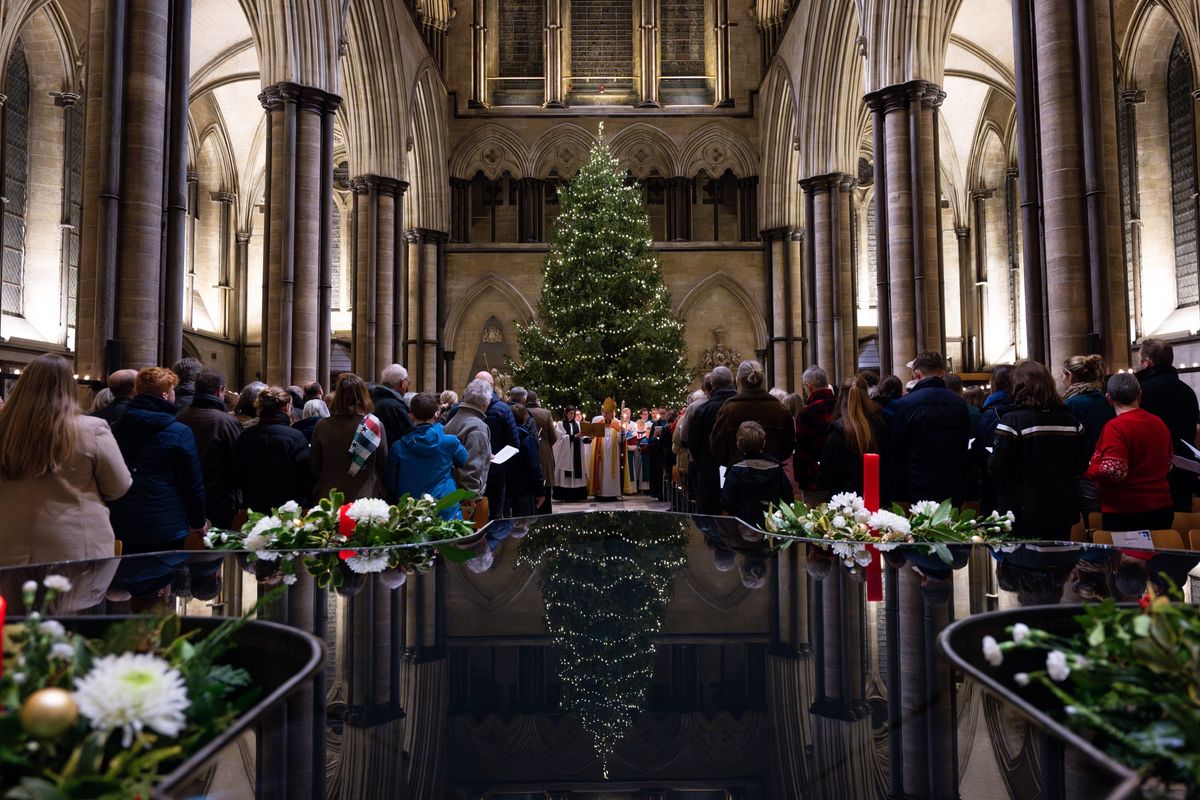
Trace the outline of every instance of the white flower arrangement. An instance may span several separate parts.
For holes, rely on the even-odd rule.
[[[43,585],[49,590],[62,593],[66,593],[71,591],[73,587],[69,579],[64,576],[55,574],[47,575],[43,580]]]
[[[387,522],[389,518],[391,507],[385,500],[374,498],[364,498],[352,502],[346,513],[347,517],[359,523],[378,524]]]
[[[181,674],[162,659],[146,653],[126,653],[121,655],[109,655],[96,660],[90,672],[76,682],[74,697],[81,714],[88,718],[95,729],[105,731],[122,730],[122,747],[129,748],[145,728],[164,736],[177,737],[187,723],[184,713],[190,704]]]
[[[382,572],[389,567],[390,553],[385,549],[369,551],[361,551],[349,558],[345,562],[348,568],[353,572],[359,574],[368,574]]]

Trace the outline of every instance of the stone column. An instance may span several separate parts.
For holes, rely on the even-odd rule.
[[[641,71],[640,79],[642,100],[636,106],[640,108],[661,108],[659,97],[659,0],[640,0],[638,8],[639,12],[640,53]],[[723,0],[716,0],[719,5]]]
[[[809,308],[813,316],[809,327],[815,331],[815,362],[825,368],[836,385],[857,372],[857,335],[852,246],[853,178],[842,172],[807,179],[801,183],[805,196],[805,216],[812,263],[806,273],[812,277]]]
[[[971,258],[971,231],[969,227],[962,226],[954,228],[958,247],[959,288],[960,300],[960,319],[962,366],[963,371],[975,371],[974,347],[974,339],[976,328],[974,322],[974,297],[975,291]]]
[[[925,81],[914,81],[872,92],[865,99],[873,113],[876,148],[876,174],[881,186],[878,196],[887,200],[878,204],[877,235],[880,251],[886,250],[886,262],[880,257],[879,301],[881,361],[890,362],[891,371],[906,380],[909,372],[902,366],[921,350],[937,350],[944,353],[945,342],[942,322],[940,244],[938,233],[940,212],[937,184],[938,109],[945,96],[941,89]]]
[[[667,180],[666,199],[666,237],[668,241],[691,241],[691,179],[684,177],[672,177]]]
[[[563,51],[563,35],[562,0],[545,0],[545,49],[544,53],[545,65],[545,91],[543,108],[566,108],[562,95],[563,79],[562,75]]]
[[[396,247],[396,229],[402,213],[400,199],[406,185],[392,178],[369,175],[353,179],[351,186],[354,193],[354,251],[353,356],[354,372],[368,380],[377,380],[385,368],[396,360],[394,342],[397,280],[401,250]]]
[[[729,38],[729,28],[733,25],[730,21],[728,0],[715,0],[715,35],[716,73],[714,107],[734,107],[731,85],[731,72]]]
[[[414,391],[433,391],[438,388],[443,349],[441,333],[444,327],[444,312],[445,270],[444,247],[448,237],[444,232],[421,228],[406,231],[405,238],[407,253],[403,283],[406,293],[403,305],[406,312],[404,322],[405,363],[408,369]]]
[[[71,135],[73,115],[83,113],[83,108],[79,105],[80,95],[70,92],[53,92],[54,104],[63,110],[63,157],[62,228],[60,242],[60,271],[63,290],[60,302],[60,318],[57,323],[60,333],[59,342],[65,345],[67,341],[68,327],[77,322],[69,317],[69,294],[67,289],[70,281],[70,261],[72,241],[72,227],[81,225],[82,220],[72,215],[70,210],[72,202],[69,192],[70,183],[69,176],[74,146]],[[3,101],[0,99],[0,117],[3,117]],[[0,122],[0,136],[3,136],[3,124]],[[0,156],[0,168],[4,159]]]
[[[300,384],[318,378],[328,381],[329,297],[331,290],[331,179],[332,172],[331,121],[341,99],[319,89],[281,82],[266,89],[260,96],[268,117],[268,162],[264,286],[263,379],[272,384]]]
[[[119,367],[140,367],[158,364],[181,340],[182,288],[186,202],[184,174],[186,162],[186,93],[190,5],[188,0],[93,0],[90,6],[88,73],[96,78],[88,83],[82,238],[77,355],[79,372],[100,377]]]
[[[238,384],[243,385],[247,380],[248,366],[246,362],[245,353],[248,343],[248,290],[249,252],[252,236],[251,232],[239,230],[235,235],[235,276],[236,286],[232,296],[236,305],[231,314],[238,344]]]
[[[526,243],[543,241],[544,181],[537,178],[523,178],[518,181],[518,241]]]
[[[232,312],[235,305],[232,294],[234,290],[233,268],[230,262],[230,232],[233,227],[233,212],[236,195],[229,192],[214,192],[210,199],[218,205],[219,241],[218,288],[220,292],[220,303],[218,311],[220,334],[228,338],[233,338],[234,326]]]
[[[470,241],[470,196],[471,180],[459,178],[450,178],[451,200],[450,204],[451,218],[451,242],[466,243]]]
[[[473,16],[471,25],[472,35],[472,57],[471,96],[468,102],[468,108],[481,109],[488,107],[487,98],[487,58],[486,51],[487,33],[485,0],[473,0]]]
[[[975,366],[982,366],[986,359],[984,346],[985,342],[984,310],[987,306],[987,295],[989,275],[987,244],[987,224],[986,201],[988,194],[986,190],[972,193],[972,199],[974,238],[974,296],[978,339],[975,351],[978,355],[979,363]]]
[[[802,311],[800,247],[794,237],[804,235],[786,226],[764,230],[760,233],[764,248],[764,272],[767,302],[765,310],[768,338],[768,380],[771,384],[786,386],[789,390],[795,387],[803,369],[805,339],[803,335],[806,312]]]
[[[1018,0],[1012,4],[1016,49],[1019,147],[1027,281],[1025,303],[1030,324],[1030,356],[1048,358],[1048,363],[1058,364],[1072,354],[1098,352],[1112,364],[1126,362],[1129,354],[1117,152],[1114,48],[1111,3],[1092,0]],[[1044,253],[1044,276],[1039,269],[1037,246],[1029,241],[1039,237]],[[1032,218],[1039,209],[1044,223],[1040,230]]]
[[[758,176],[753,176],[738,179],[738,217],[739,233],[738,237],[740,241],[754,241],[758,239],[758,215],[757,211],[758,187]]]
[[[1140,339],[1142,332],[1142,301],[1141,282],[1142,260],[1142,224],[1140,202],[1138,161],[1137,156],[1137,120],[1136,109],[1147,100],[1144,90],[1125,90],[1121,96],[1121,100],[1126,106],[1126,127],[1125,136],[1127,151],[1121,155],[1128,165],[1130,173],[1130,186],[1134,188],[1129,194],[1130,250],[1128,254],[1129,276],[1132,282],[1133,304],[1132,312],[1134,338]],[[1196,200],[1200,203],[1200,195]]]

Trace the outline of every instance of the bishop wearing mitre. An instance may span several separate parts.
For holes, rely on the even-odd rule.
[[[626,442],[621,424],[615,420],[616,402],[611,398],[606,398],[602,407],[603,415],[595,418],[592,423],[585,423],[581,425],[583,435],[592,436],[592,447],[589,492],[597,501],[615,501],[623,494],[631,494],[628,476],[622,466],[626,456]]]

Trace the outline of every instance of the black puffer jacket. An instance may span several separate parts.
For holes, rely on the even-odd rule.
[[[1003,414],[995,430],[993,451],[989,459],[989,472],[998,512],[1012,511],[1015,515],[1014,532],[1028,538],[1065,539],[1074,523],[1079,519],[1075,479],[1085,471],[1090,457],[1083,426],[1073,414],[1064,407],[1044,409],[1016,407]]]
[[[928,500],[940,502],[950,498],[956,505],[962,501],[967,481],[967,448],[969,436],[969,417],[965,402],[959,395],[947,389],[941,377],[930,377],[922,380],[906,395],[890,403],[886,411],[891,417],[890,428],[893,451],[892,492],[894,498],[910,502]]]
[[[312,490],[312,477],[309,464],[309,444],[303,433],[290,427],[286,415],[279,414],[258,419],[258,423],[245,431],[235,444],[238,484],[242,493],[243,505],[250,510],[266,513],[290,500],[303,504],[310,502]]]
[[[762,456],[745,459],[731,466],[727,471],[724,485],[721,490],[721,504],[724,511],[757,528],[763,528],[764,518],[768,505],[790,502],[794,499],[792,487],[779,461],[768,454]]]
[[[1181,380],[1175,367],[1166,365],[1149,367],[1136,373],[1142,390],[1141,407],[1163,420],[1170,432],[1176,455],[1181,455],[1194,460],[1194,456],[1180,440],[1194,441],[1199,412],[1196,394],[1192,388]],[[1196,477],[1194,473],[1179,469],[1172,469],[1168,476],[1174,506],[1177,511],[1191,511],[1191,497],[1196,489]]]
[[[737,393],[732,385],[713,391],[710,398],[693,411],[686,428],[686,444],[691,455],[691,469],[695,471],[697,483],[696,499],[698,514],[719,514],[721,509],[720,497],[719,464],[710,446],[710,439],[720,408]]]
[[[375,408],[373,412],[379,419],[385,430],[388,442],[397,442],[414,427],[410,414],[409,406],[405,403],[401,394],[386,386],[377,385],[372,388],[370,395]],[[308,437],[311,441],[311,432]]]

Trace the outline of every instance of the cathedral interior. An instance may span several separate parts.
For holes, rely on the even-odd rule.
[[[1190,54],[1200,42],[1200,9],[1184,0],[308,0],[10,0],[0,23],[4,198],[0,370],[10,382],[33,356],[48,351],[71,355],[83,381],[192,354],[239,384],[255,379],[294,384],[352,369],[372,380],[390,362],[408,365],[415,389],[462,388],[471,373],[516,355],[515,325],[533,318],[560,185],[571,179],[600,130],[644,197],[666,283],[685,326],[690,363],[698,377],[711,364],[757,356],[773,385],[794,388],[806,364],[819,363],[838,379],[863,367],[907,377],[905,364],[918,350],[939,349],[962,374],[1027,356],[1055,364],[1076,353],[1101,352],[1114,370],[1129,365],[1130,344],[1151,334],[1171,340],[1187,370],[1200,358],[1197,234],[1197,65]],[[621,280],[621,275],[580,275],[579,280]]]

